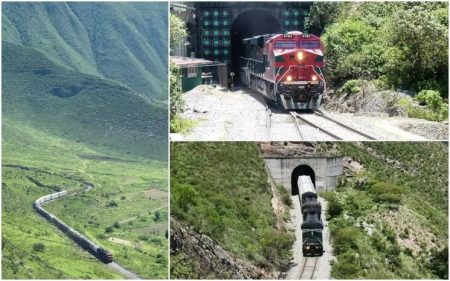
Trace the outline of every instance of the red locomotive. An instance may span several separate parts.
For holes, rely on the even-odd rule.
[[[244,57],[241,57],[241,81],[249,87],[261,93],[265,96],[281,105],[286,109],[318,109],[322,101],[323,94],[326,86],[324,77],[322,71],[324,63],[323,60],[323,45],[319,37],[297,31],[292,31],[285,34],[274,34],[262,35],[249,38],[243,40],[244,49]]]

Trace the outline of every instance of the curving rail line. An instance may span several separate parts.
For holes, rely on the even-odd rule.
[[[84,249],[89,252],[101,261],[105,263],[110,267],[121,273],[130,279],[140,279],[137,275],[127,270],[115,262],[112,263],[112,258],[108,252],[71,227],[66,224],[56,216],[45,210],[42,206],[51,202],[65,197],[69,195],[73,195],[78,192],[69,193],[66,191],[62,191],[39,197],[41,198],[36,199],[33,205],[36,211],[42,216],[50,222],[56,225],[60,230]],[[91,190],[94,186],[90,184],[85,184],[85,188],[84,192]],[[110,258],[111,260],[104,260]]]

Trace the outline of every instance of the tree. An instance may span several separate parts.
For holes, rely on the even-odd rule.
[[[175,46],[176,46],[184,42],[186,35],[187,37],[187,32],[186,25],[179,17],[171,13],[170,18],[170,47],[171,53]]]

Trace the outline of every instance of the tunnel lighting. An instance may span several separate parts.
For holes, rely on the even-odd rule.
[[[290,80],[291,82],[293,78],[292,75],[288,75],[286,78],[286,81],[290,82]]]
[[[298,53],[297,51],[297,58],[299,61],[303,60],[303,56],[304,58],[303,53],[304,52],[299,51]]]
[[[312,75],[311,77],[312,81],[317,81],[317,76],[316,75]]]

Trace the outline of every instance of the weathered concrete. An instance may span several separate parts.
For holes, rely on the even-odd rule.
[[[321,191],[326,191],[334,189],[337,185],[338,181],[338,176],[342,174],[342,157],[313,155],[307,155],[303,156],[265,156],[264,159],[267,166],[275,182],[284,186],[292,195],[298,194],[297,179],[299,175],[309,175],[315,183],[316,190]]]

